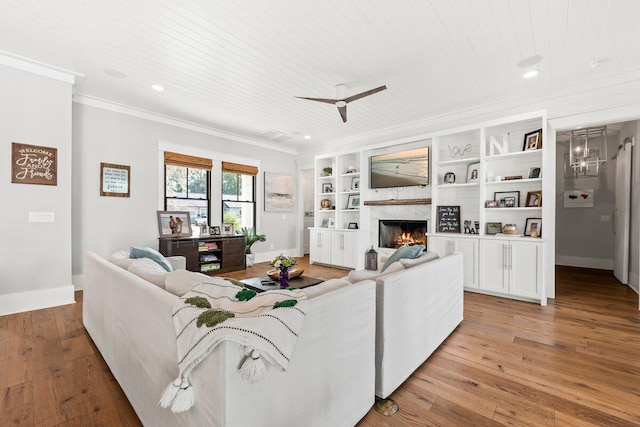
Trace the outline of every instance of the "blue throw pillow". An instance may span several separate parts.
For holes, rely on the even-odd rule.
[[[413,259],[421,256],[425,248],[423,245],[416,245],[410,246],[405,244],[396,250],[387,260],[381,270],[382,272],[395,262],[403,258]]]
[[[157,263],[167,271],[170,272],[174,270],[171,265],[165,257],[159,252],[151,248],[147,247],[143,248],[137,247],[131,247],[129,257],[133,259],[144,258],[149,258]]]

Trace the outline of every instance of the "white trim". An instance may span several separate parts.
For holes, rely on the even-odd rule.
[[[566,256],[556,256],[556,265],[568,266],[586,268],[600,269],[607,270],[613,270],[613,259],[591,258],[584,257]]]
[[[83,282],[84,276],[85,275],[82,274],[78,275],[73,275],[72,278],[72,282],[74,286],[75,291],[78,291],[83,290]]]
[[[0,65],[3,65],[42,76],[69,83],[73,85],[76,77],[84,77],[84,75],[79,73],[37,61],[28,58],[13,54],[4,50],[0,50]]]
[[[133,107],[84,94],[75,94],[73,97],[73,102],[107,110],[164,124],[222,138],[289,154],[296,155],[298,151],[291,149],[285,148],[281,146],[242,136],[184,120]]]
[[[640,278],[637,274],[629,272],[629,287],[631,287],[634,291],[640,295]]]
[[[75,303],[74,296],[74,286],[70,285],[61,287],[0,295],[0,315],[5,315],[29,311]]]

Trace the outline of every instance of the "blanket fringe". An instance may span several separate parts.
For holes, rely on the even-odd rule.
[[[170,407],[172,412],[177,413],[186,411],[194,405],[195,399],[193,388],[187,379],[179,377],[166,387],[158,404],[165,409]]]
[[[258,381],[263,378],[266,374],[266,367],[259,352],[256,350],[252,350],[250,354],[246,356],[246,357],[239,371],[243,377],[250,382],[254,383]]]

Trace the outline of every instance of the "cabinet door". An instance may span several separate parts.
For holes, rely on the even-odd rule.
[[[334,234],[334,238],[339,234],[342,241],[342,263],[338,265],[350,268],[356,268],[357,262],[357,233],[353,232],[342,232]]]
[[[222,242],[222,268],[225,270],[237,270],[246,268],[245,244],[243,236],[224,239]]]
[[[184,256],[186,259],[186,270],[199,272],[199,263],[198,242],[194,240],[177,240],[169,243],[170,247],[170,256]]]
[[[524,242],[510,242],[511,249],[508,261],[509,275],[509,292],[514,295],[537,299],[541,298],[541,263],[542,257],[540,244]]]
[[[452,240],[444,237],[439,237],[429,236],[428,241],[428,250],[437,253],[441,257],[445,256],[452,252]]]
[[[509,246],[508,241],[502,240],[497,240],[481,239],[479,249],[479,281],[478,288],[503,293],[508,293],[507,257]]]
[[[478,243],[477,239],[464,239],[458,238],[453,240],[454,242],[454,247],[455,251],[463,253],[463,263],[464,287],[469,288],[478,288]]]
[[[336,231],[332,233],[331,240],[331,244],[330,257],[331,259],[330,264],[338,266],[344,266],[345,240],[345,233]]]
[[[312,229],[310,232],[310,261],[315,262],[329,264],[331,263],[331,232],[327,230]]]

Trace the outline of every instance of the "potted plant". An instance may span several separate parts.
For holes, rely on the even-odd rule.
[[[324,173],[324,176],[331,176],[332,174],[332,168],[331,166],[327,166],[322,169]]]
[[[255,254],[252,253],[251,250],[252,245],[258,242],[262,242],[266,241],[266,236],[263,234],[257,234],[254,228],[242,227],[239,232],[245,236],[245,246],[246,262],[246,266],[249,267],[253,265],[255,261]]]

